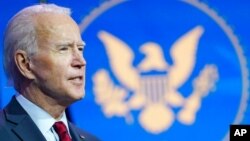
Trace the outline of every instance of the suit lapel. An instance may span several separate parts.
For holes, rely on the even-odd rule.
[[[13,123],[14,125],[12,129],[12,130],[17,136],[23,140],[40,141],[46,141],[46,140],[38,128],[26,112],[17,101],[13,95],[13,97],[11,101],[4,110],[6,115],[6,120],[9,122]]]
[[[73,141],[87,141],[84,136],[85,135],[80,134],[80,132],[78,132],[78,131],[71,122],[68,122],[70,133]]]

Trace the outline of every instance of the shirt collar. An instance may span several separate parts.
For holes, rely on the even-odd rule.
[[[28,114],[37,126],[44,136],[47,132],[50,132],[50,130],[53,125],[56,121],[62,121],[66,126],[69,132],[69,129],[68,124],[65,112],[64,111],[62,115],[59,119],[55,119],[49,114],[41,108],[30,101],[20,94],[19,94],[15,96],[17,97],[16,98],[19,103],[24,109]]]

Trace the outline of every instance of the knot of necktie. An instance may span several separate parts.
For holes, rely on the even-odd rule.
[[[59,137],[60,141],[72,141],[70,137],[67,129],[65,125],[62,121],[57,121],[59,122],[55,122],[53,126],[54,129],[57,133]]]

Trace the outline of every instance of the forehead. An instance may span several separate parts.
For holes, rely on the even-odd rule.
[[[67,40],[81,40],[79,28],[75,22],[70,16],[62,14],[47,13],[42,13],[33,18],[35,18],[35,27],[37,35],[38,40],[54,40],[58,39]]]
[[[46,26],[45,27],[51,24],[53,25],[54,24],[61,24],[59,23],[64,24],[66,21],[66,23],[70,23],[75,24],[74,20],[68,15],[56,13],[45,12],[43,13],[39,13],[35,15],[34,14],[34,19],[36,20],[38,25],[42,26]]]

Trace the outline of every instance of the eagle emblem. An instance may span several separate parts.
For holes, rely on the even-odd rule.
[[[170,128],[174,121],[176,120],[185,125],[190,125],[194,123],[196,118],[197,113],[202,106],[202,99],[208,95],[213,90],[215,90],[215,85],[219,78],[217,67],[213,64],[204,64],[204,66],[192,81],[192,90],[190,94],[185,94],[186,96],[179,90],[190,78],[196,64],[196,55],[199,41],[204,32],[204,28],[199,25],[185,33],[174,42],[170,49],[170,56],[172,60],[172,63],[167,62],[162,49],[160,45],[154,42],[147,42],[140,46],[139,51],[146,56],[137,65],[133,65],[135,54],[128,44],[117,37],[106,31],[101,30],[96,34],[104,46],[108,57],[111,73],[104,68],[100,69],[94,74],[93,79],[94,87],[93,87],[96,103],[100,105],[105,116],[110,118],[114,116],[123,117],[125,118],[126,122],[132,124],[134,121],[132,111],[138,111],[139,115],[138,120],[141,126],[148,132],[154,134],[158,134],[163,132]],[[116,78],[118,82],[112,80],[111,74]],[[176,112],[172,108],[177,107],[181,109]],[[160,73],[149,73],[151,72],[162,72]]]

